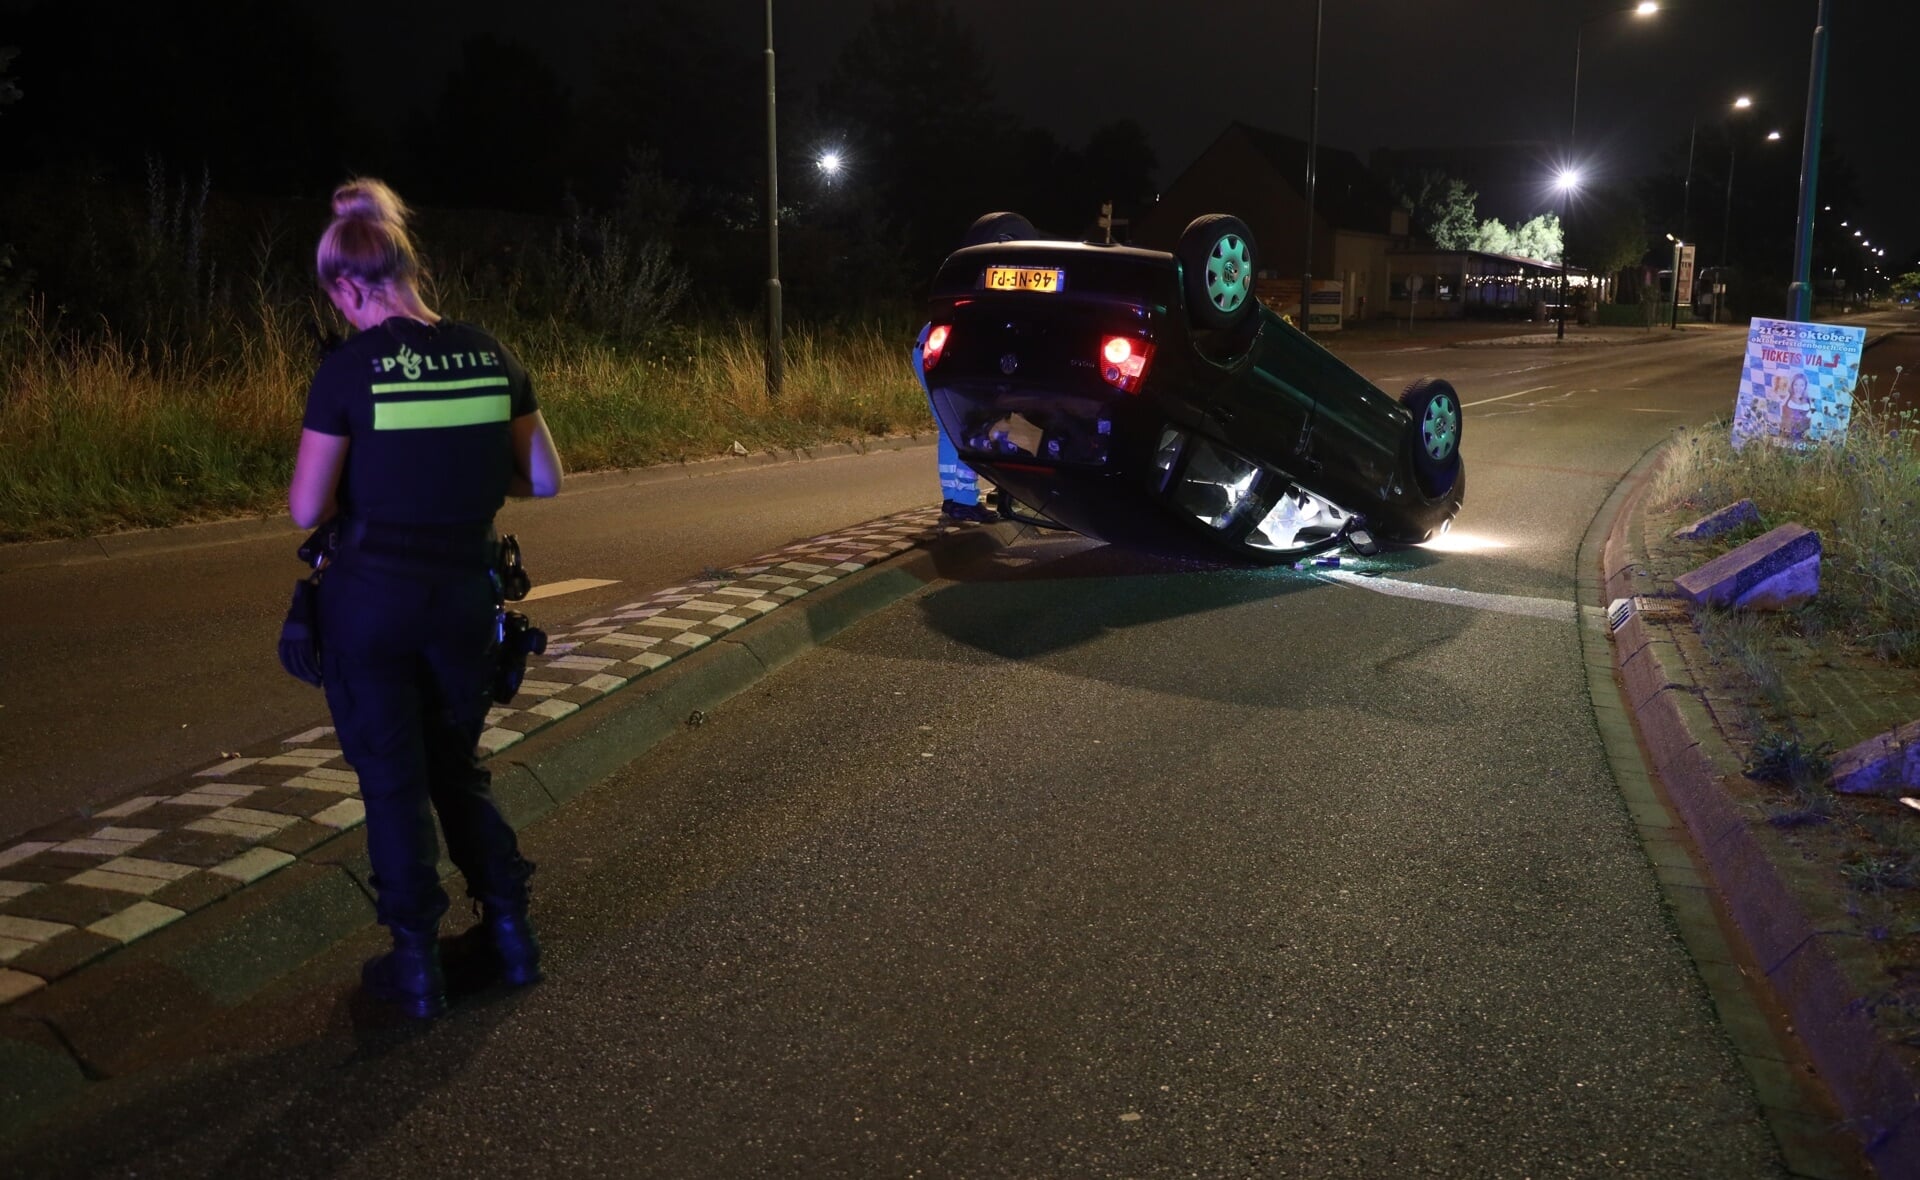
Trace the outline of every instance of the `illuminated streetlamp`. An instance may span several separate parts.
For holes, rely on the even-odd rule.
[[[1561,195],[1560,224],[1562,238],[1559,312],[1556,333],[1556,340],[1564,340],[1567,309],[1567,277],[1568,263],[1565,247],[1565,239],[1567,207],[1570,196],[1580,183],[1580,175],[1576,169],[1569,167],[1562,169],[1556,179],[1556,187]]]
[[[1572,105],[1569,128],[1568,158],[1573,159],[1576,154],[1577,124],[1578,103],[1584,30],[1586,26],[1622,13],[1612,12],[1601,14],[1583,21],[1576,27],[1576,46],[1573,82]],[[1650,0],[1643,0],[1630,11],[1631,15],[1641,18],[1652,16],[1659,12],[1659,4]]]
[[[816,162],[818,169],[830,180],[837,178],[843,166],[843,158],[835,151],[826,151],[819,156]]]
[[[1730,123],[1725,123],[1729,144],[1729,161],[1723,217],[1723,238],[1722,249],[1718,262],[1718,279],[1713,306],[1714,323],[1718,323],[1725,292],[1730,249],[1730,228],[1731,198],[1736,162],[1736,152],[1737,142]],[[1739,95],[1731,104],[1732,111],[1741,112],[1751,109],[1753,102],[1749,96]]]

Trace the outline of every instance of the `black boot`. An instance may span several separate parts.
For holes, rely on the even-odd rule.
[[[514,861],[490,873],[486,887],[473,893],[481,908],[481,921],[461,938],[464,959],[486,964],[491,973],[510,986],[519,987],[539,982],[543,977],[540,967],[541,950],[527,915],[530,891],[527,883],[536,866],[516,857]]]
[[[431,1019],[447,1011],[446,984],[441,964],[436,927],[410,931],[397,926],[392,928],[393,949],[363,965],[363,988],[372,999],[396,1007],[413,1019]]]

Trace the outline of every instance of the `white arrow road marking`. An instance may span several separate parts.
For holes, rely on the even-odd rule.
[[[530,601],[598,588],[603,586],[615,584],[616,580],[580,578],[536,585],[521,601]]]
[[[1520,391],[1496,397],[1478,400],[1473,402],[1463,403],[1462,409],[1507,400],[1529,394],[1542,392],[1555,386],[1550,385]]]
[[[1316,577],[1338,584],[1355,586],[1390,596],[1424,600],[1481,610],[1561,621],[1573,621],[1576,617],[1575,604],[1570,601],[1469,591],[1378,577],[1368,577],[1340,570],[1318,569],[1312,571]]]

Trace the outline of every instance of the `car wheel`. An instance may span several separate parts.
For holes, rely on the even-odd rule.
[[[1030,221],[1018,213],[1003,211],[985,214],[974,221],[963,236],[962,247],[1001,242],[1031,240],[1038,237],[1038,233]]]
[[[1253,293],[1258,254],[1248,226],[1236,217],[1214,213],[1194,219],[1182,234],[1175,251],[1183,271],[1190,318],[1194,327],[1206,330],[1231,329],[1253,313],[1256,301]]]
[[[1457,394],[1449,382],[1435,378],[1422,378],[1412,383],[1401,395],[1400,402],[1412,417],[1414,465],[1424,491],[1429,497],[1442,495],[1450,489],[1460,465],[1459,448],[1463,424],[1463,411]]]

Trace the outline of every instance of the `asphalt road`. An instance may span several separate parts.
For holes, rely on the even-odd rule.
[[[354,1000],[355,960],[378,947],[378,933],[324,956],[214,1027],[185,1034],[143,1075],[104,1084],[17,1164],[33,1175],[825,1175],[1772,1176],[1781,1165],[1747,1083],[1669,922],[1596,737],[1573,623],[1574,547],[1614,481],[1676,424],[1723,414],[1732,401],[1740,336],[1705,333],[1656,345],[1573,351],[1374,352],[1355,359],[1383,385],[1430,370],[1459,376],[1473,489],[1450,550],[1394,555],[1339,583],[1308,574],[1171,565],[1064,537],[1023,543],[993,565],[868,620],[771,678],[529,832],[552,978],[524,994],[474,996],[428,1030],[393,1028]]]
[[[219,753],[327,722],[322,695],[281,672],[274,649],[292,585],[305,571],[292,554],[304,535],[285,518],[192,528],[152,539],[176,546],[117,557],[7,568],[6,564],[73,554],[31,547],[0,556],[0,608],[6,639],[0,662],[0,840],[218,760]],[[767,466],[726,463],[576,477],[555,501],[510,501],[498,525],[523,537],[528,569],[543,584],[583,578],[611,584],[529,603],[523,610],[542,626],[589,616],[712,568],[741,562],[789,542],[939,499],[928,446]]]

